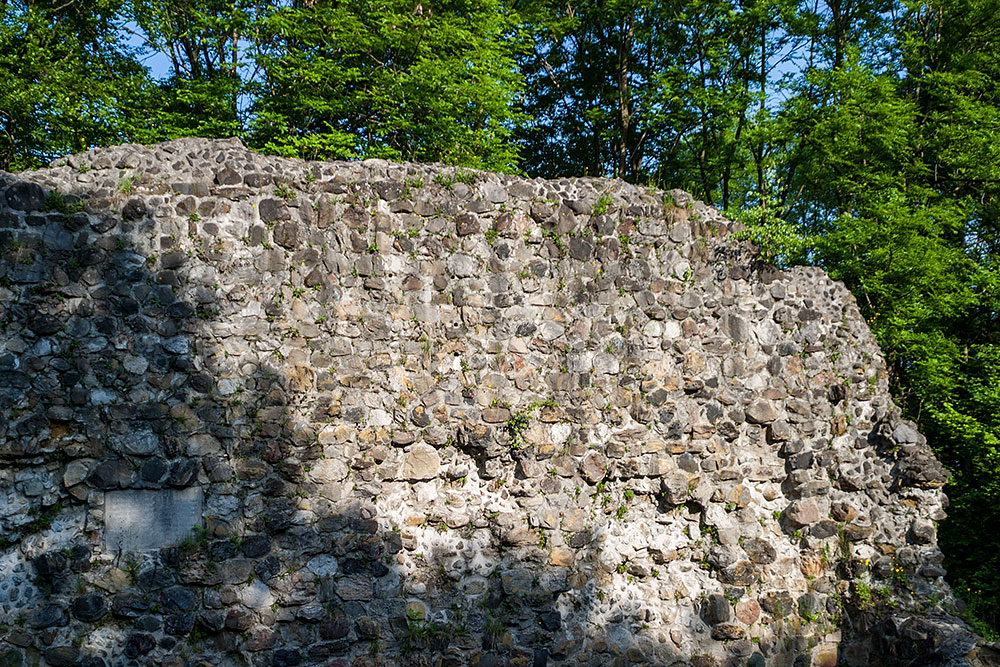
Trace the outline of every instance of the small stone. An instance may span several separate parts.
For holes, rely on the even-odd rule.
[[[817,594],[811,592],[801,595],[797,602],[797,607],[799,615],[803,618],[807,620],[815,618],[822,609],[822,601]]]
[[[146,216],[148,211],[146,204],[141,198],[131,198],[123,206],[121,215],[123,220],[130,221],[140,220]]]
[[[132,470],[130,465],[126,461],[119,459],[109,459],[99,464],[88,477],[88,482],[93,486],[99,489],[105,490],[114,489],[128,485],[132,478]]]
[[[745,630],[740,625],[733,623],[722,623],[713,627],[711,635],[714,640],[721,641],[727,641],[743,639],[746,634]]]
[[[348,636],[350,632],[350,621],[344,614],[336,614],[327,620],[320,623],[318,627],[320,638],[326,641],[331,641],[341,639]]]
[[[102,618],[108,611],[103,595],[96,592],[92,592],[75,598],[71,605],[71,611],[74,617],[85,622],[94,622]]]
[[[53,667],[71,667],[77,664],[80,656],[80,650],[72,646],[55,646],[45,649],[44,656],[47,664]]]
[[[292,250],[298,246],[300,234],[298,224],[291,222],[286,222],[277,225],[274,230],[273,234],[275,243],[281,246]]]
[[[416,444],[405,454],[401,474],[404,479],[415,481],[431,479],[437,476],[440,465],[440,457],[434,448],[425,444]]]
[[[933,523],[926,519],[919,518],[914,520],[910,528],[908,536],[911,542],[917,544],[931,544],[935,542],[936,538],[936,531]]]
[[[507,422],[510,418],[511,414],[509,409],[501,407],[489,407],[482,410],[482,418],[484,422],[494,424]]]
[[[122,363],[122,364],[126,371],[135,375],[141,375],[145,373],[149,366],[148,360],[140,356],[126,355]]]
[[[225,623],[225,628],[241,632],[248,630],[253,624],[253,616],[249,611],[232,608],[227,611]]]
[[[200,461],[197,459],[182,459],[174,464],[168,477],[167,482],[169,485],[177,487],[187,487],[191,486],[197,482],[197,478],[200,467]]]
[[[738,620],[745,625],[751,625],[757,621],[761,614],[761,607],[758,601],[752,599],[750,600],[742,600],[736,605],[735,614]]]
[[[790,594],[786,591],[772,591],[759,598],[759,602],[762,609],[776,618],[782,618],[788,615],[793,609],[793,600]]]
[[[573,550],[564,548],[554,548],[549,555],[549,564],[555,567],[570,567],[573,563],[575,559],[575,553]]]
[[[806,499],[793,502],[786,510],[784,515],[789,524],[796,529],[802,528],[810,524],[820,520],[820,516],[819,509],[815,501],[811,499]]]
[[[460,237],[471,235],[480,231],[480,225],[477,219],[474,215],[468,213],[464,213],[456,217],[456,234]]]
[[[742,546],[750,558],[751,561],[757,564],[769,564],[774,562],[776,558],[776,551],[770,543],[760,538],[753,538],[743,541]]]
[[[919,433],[909,425],[905,423],[901,423],[892,431],[892,436],[895,441],[900,444],[916,444],[919,440]]]
[[[50,552],[38,556],[31,561],[39,577],[46,579],[50,579],[59,575],[64,572],[67,566],[67,561],[65,556],[57,552]]]
[[[132,619],[137,618],[150,609],[150,603],[146,597],[135,593],[122,593],[115,596],[112,602],[112,612],[116,617],[128,619]]]
[[[261,221],[265,223],[274,221],[290,219],[290,214],[287,208],[283,202],[275,199],[265,199],[260,202],[258,208],[260,215]]]
[[[46,196],[44,190],[37,184],[21,181],[15,183],[8,188],[6,194],[7,204],[11,209],[25,211],[44,210],[46,201]]]
[[[768,441],[773,443],[784,442],[791,439],[795,434],[790,425],[784,420],[776,420],[769,425],[767,433]]]
[[[745,411],[747,421],[757,424],[768,424],[775,421],[778,417],[778,412],[770,402],[762,400],[754,401]]]
[[[300,653],[297,649],[276,649],[272,657],[272,667],[294,667],[298,665],[302,662],[302,657]]]
[[[274,601],[273,595],[269,587],[261,581],[257,580],[243,587],[239,591],[239,598],[241,603],[245,606],[252,609],[264,609],[269,608]]]
[[[357,622],[357,627],[359,638],[369,640],[378,639],[380,635],[380,627],[378,621],[377,621],[369,616],[361,616]]]
[[[194,592],[189,589],[178,586],[166,589],[161,594],[161,603],[164,609],[168,611],[190,611],[194,609],[196,604],[196,598]]]
[[[220,632],[225,626],[226,612],[219,610],[201,611],[197,617],[197,622],[198,626],[211,633]]]
[[[749,586],[757,582],[759,578],[757,571],[749,561],[741,560],[726,568],[720,572],[720,579],[724,582],[736,586]]]
[[[702,619],[709,625],[714,625],[727,622],[731,619],[731,606],[728,599],[724,596],[719,594],[713,594],[708,596],[701,608],[700,614]]]
[[[43,629],[55,627],[62,627],[67,625],[69,621],[66,611],[63,607],[55,604],[48,604],[41,607],[33,613],[29,621],[29,626],[35,629]]]
[[[410,415],[411,420],[417,427],[422,428],[429,426],[431,422],[431,416],[424,406],[418,405],[411,410]]]
[[[608,459],[604,454],[594,451],[590,451],[580,463],[579,467],[581,476],[589,483],[595,484],[601,481],[607,475],[608,467]]]
[[[163,626],[165,632],[172,635],[185,635],[191,632],[194,626],[195,619],[195,615],[190,613],[178,613],[169,615],[164,617]]]
[[[336,582],[336,591],[343,601],[370,601],[372,593],[372,583],[370,577],[366,574],[355,574],[342,577]]]
[[[550,632],[555,632],[559,630],[561,626],[561,615],[559,611],[554,609],[551,609],[538,614],[538,624],[544,629]]]
[[[545,321],[540,324],[538,328],[538,333],[544,341],[550,342],[562,336],[565,331],[565,326],[557,322],[551,321]]]
[[[243,182],[243,177],[234,169],[227,167],[215,173],[214,181],[218,185],[241,185]]]
[[[850,522],[857,518],[858,514],[857,510],[849,503],[845,501],[837,501],[832,505],[831,512],[833,519],[839,522]]]
[[[147,654],[155,648],[156,644],[156,640],[152,635],[145,633],[137,633],[129,636],[125,643],[124,654],[130,659],[134,659]]]
[[[159,446],[159,441],[156,435],[150,430],[141,430],[128,433],[122,438],[121,443],[126,453],[139,456],[147,456],[152,454],[158,450]]]
[[[447,268],[449,273],[453,276],[460,278],[469,277],[475,275],[478,271],[478,261],[473,257],[461,253],[457,253],[450,256],[447,261]]]
[[[747,342],[750,338],[750,329],[746,320],[738,315],[729,314],[722,318],[721,330],[728,335],[734,342]]]

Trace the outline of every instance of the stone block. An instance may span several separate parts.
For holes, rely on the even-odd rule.
[[[139,552],[152,551],[180,543],[191,534],[195,527],[201,525],[203,506],[203,490],[198,486],[183,489],[169,490],[128,490],[110,491],[105,494],[105,549],[114,552]]]

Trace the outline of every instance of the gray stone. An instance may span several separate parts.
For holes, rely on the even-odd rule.
[[[336,591],[338,596],[345,601],[370,601],[372,594],[372,583],[370,577],[366,574],[345,575],[336,581]]]
[[[478,272],[478,263],[475,258],[465,254],[457,253],[448,258],[447,263],[448,272],[454,277],[461,278],[472,276]]]
[[[35,611],[29,618],[29,627],[40,630],[55,627],[62,627],[67,625],[69,621],[66,611],[63,607],[57,604],[46,604]]]
[[[275,199],[264,199],[259,203],[258,208],[261,221],[266,223],[271,222],[290,219],[290,213],[283,202]]]
[[[730,338],[736,342],[747,342],[750,338],[750,327],[745,319],[735,314],[728,314],[722,319],[721,328]]]
[[[97,465],[89,475],[87,481],[96,488],[103,490],[114,489],[129,485],[134,475],[132,467],[126,460],[114,458],[105,461]]]
[[[134,221],[142,219],[147,215],[148,209],[144,200],[137,198],[130,198],[124,205],[122,209],[122,219],[128,221]]]
[[[900,444],[911,444],[919,442],[919,433],[907,423],[901,423],[896,427],[892,433],[892,436],[895,441]]]
[[[440,465],[440,458],[437,452],[433,447],[422,443],[413,446],[404,456],[401,474],[404,479],[416,481],[431,479],[437,476]]]
[[[68,488],[77,485],[85,480],[96,462],[92,459],[77,459],[67,464],[63,474],[63,483]]]
[[[257,580],[243,587],[240,591],[239,597],[242,604],[251,609],[263,609],[270,608],[274,601],[274,597],[269,587],[261,581]]]
[[[909,537],[912,542],[916,544],[930,544],[936,542],[936,530],[933,523],[926,519],[917,518],[912,522],[909,532]]]
[[[200,525],[202,519],[203,491],[199,486],[180,490],[132,490],[112,491],[105,494],[105,547],[110,551],[136,552],[151,551],[178,544],[191,535],[195,527]]]
[[[820,516],[819,509],[815,501],[810,499],[804,499],[793,502],[786,510],[784,515],[790,525],[794,528],[802,528],[820,520]]]
[[[141,456],[147,456],[156,452],[160,445],[158,437],[150,429],[141,429],[139,430],[130,432],[121,437],[118,444],[126,453]]]
[[[709,625],[715,625],[729,621],[731,617],[731,606],[729,601],[725,596],[717,594],[711,594],[703,604],[701,608],[701,618]]]
[[[9,187],[6,193],[6,198],[7,204],[11,209],[25,211],[42,210],[45,208],[46,196],[44,190],[36,184],[22,181],[15,183]]]
[[[468,213],[460,214],[456,219],[456,234],[460,237],[471,235],[480,231],[480,226],[476,216]]]
[[[778,412],[774,407],[771,402],[763,400],[759,400],[750,404],[745,411],[747,421],[757,424],[768,424],[775,421],[779,416]]]
[[[102,618],[108,611],[103,595],[97,592],[93,592],[78,597],[74,599],[71,605],[71,609],[73,616],[79,620],[86,622],[94,622]]]
[[[44,655],[46,663],[52,667],[72,667],[77,664],[80,657],[80,650],[73,646],[54,646],[44,649]]]
[[[592,451],[587,454],[580,463],[580,474],[588,483],[595,484],[604,479],[608,471],[608,460],[606,456],[600,452]]]

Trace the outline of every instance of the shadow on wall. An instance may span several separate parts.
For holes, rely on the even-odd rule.
[[[130,664],[371,665],[721,664],[729,665],[804,664],[817,640],[804,632],[802,601],[777,597],[766,611],[781,626],[774,636],[755,644],[733,617],[768,618],[738,579],[720,593],[679,598],[672,618],[642,595],[673,596],[680,585],[636,563],[609,563],[602,550],[607,524],[538,530],[546,518],[505,513],[510,483],[539,463],[531,446],[512,451],[502,427],[454,425],[430,445],[409,447],[405,432],[374,424],[387,407],[367,405],[368,370],[382,364],[379,347],[394,343],[377,321],[352,323],[369,352],[332,358],[326,345],[280,322],[297,290],[316,290],[318,300],[335,305],[344,297],[335,283],[265,279],[258,266],[237,264],[225,278],[212,267],[232,255],[213,220],[227,204],[222,198],[180,199],[173,231],[152,224],[155,191],[133,197],[134,182],[86,193],[88,213],[79,212],[78,198],[3,176],[7,210],[0,208],[3,349],[0,353],[1,517],[5,539],[0,567],[0,654],[9,664],[96,665]],[[646,584],[616,596],[612,606],[603,593],[626,579]],[[464,495],[488,494],[485,512],[466,512]],[[541,475],[542,490],[565,484],[557,475]],[[422,421],[415,408],[399,405],[403,421]],[[404,342],[414,355],[430,354],[417,339]],[[456,392],[471,403],[472,387],[455,387]],[[701,506],[671,508],[697,517]],[[856,636],[876,625],[844,627]],[[314,261],[301,249],[292,261]]]
[[[303,377],[290,377],[280,361],[249,364],[242,376],[220,378],[218,362],[227,353],[212,329],[229,327],[217,294],[185,289],[192,264],[170,236],[156,237],[156,255],[136,249],[152,230],[145,199],[100,191],[89,193],[91,212],[83,213],[80,199],[4,176],[0,185],[11,210],[0,210],[3,351],[0,360],[0,445],[4,575],[0,590],[0,656],[5,664],[81,665],[156,664],[543,665],[584,648],[584,627],[565,627],[557,604],[571,589],[594,591],[584,534],[574,568],[546,566],[548,552],[523,548],[538,535],[515,534],[514,523],[495,516],[477,517],[463,529],[416,537],[411,526],[390,523],[370,490],[379,443],[340,439],[323,446],[316,429],[341,409],[327,402],[291,408]],[[622,640],[590,627],[586,634],[596,664]],[[653,646],[645,660],[668,665],[680,658],[670,649]],[[360,425],[363,411],[355,400],[344,419]],[[266,330],[247,337],[273,349]],[[121,215],[92,212],[104,205],[120,207]],[[426,481],[418,493],[431,493],[436,481]],[[576,617],[587,618],[586,603],[578,605]],[[349,464],[341,449],[356,454]]]

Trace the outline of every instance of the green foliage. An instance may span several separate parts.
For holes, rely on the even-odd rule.
[[[510,438],[510,447],[515,450],[519,449],[527,444],[524,438],[524,434],[530,424],[530,415],[541,407],[551,407],[556,405],[555,401],[551,398],[541,401],[535,401],[531,403],[525,408],[513,413],[504,425],[504,429]]]
[[[745,227],[733,235],[734,240],[751,242],[755,246],[758,257],[763,261],[781,267],[787,267],[802,261],[809,248],[809,241],[795,224],[781,216],[783,211],[756,206],[751,208],[735,211],[729,214],[732,219],[743,223]]]
[[[0,143],[0,169],[15,170],[37,167],[60,155],[86,150],[92,145],[113,144],[140,134],[145,121],[142,101],[150,84],[147,73],[129,46],[113,38],[123,22],[121,3],[115,0],[95,0],[87,3],[85,12],[77,3],[5,2],[0,6]]]
[[[314,159],[374,157],[448,163],[508,171],[516,169],[519,149],[510,140],[512,130],[524,120],[515,105],[522,78],[513,66],[513,56],[521,47],[517,41],[516,17],[501,0],[474,0],[470,2],[436,2],[425,7],[410,0],[386,0],[341,4],[319,3],[273,7],[259,25],[268,48],[257,57],[263,73],[262,90],[267,92],[255,100],[250,139],[270,153]]]
[[[612,197],[609,194],[605,193],[599,197],[592,210],[592,215],[598,216],[606,214],[610,209],[613,203]]]
[[[51,190],[47,195],[45,204],[47,210],[56,211],[63,213],[74,213],[82,211],[84,207],[83,201],[79,199],[68,199],[61,193],[55,190]]]

